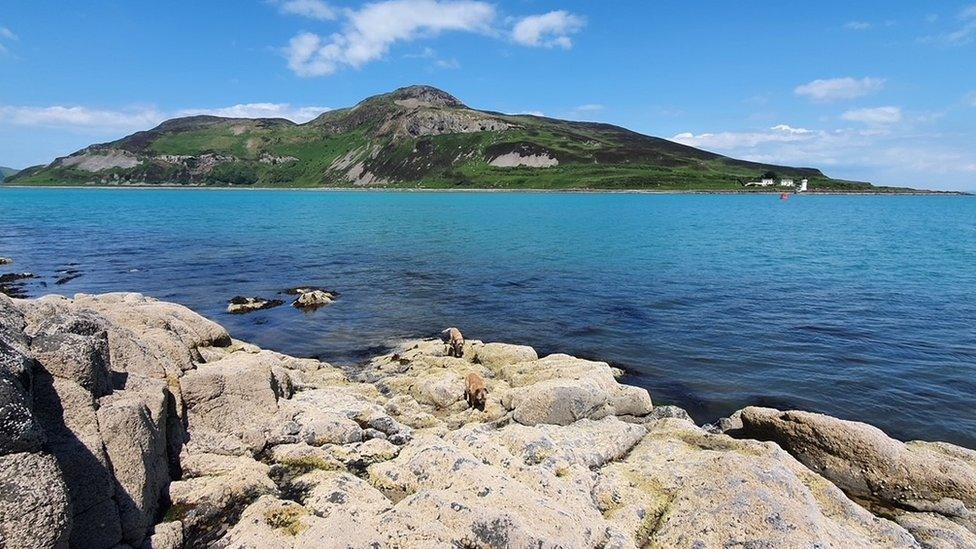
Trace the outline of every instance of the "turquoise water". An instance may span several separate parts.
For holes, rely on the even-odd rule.
[[[562,352],[609,361],[628,370],[627,382],[647,387],[657,403],[679,403],[700,420],[711,420],[750,403],[802,408],[873,423],[900,438],[940,439],[976,446],[976,199],[965,197],[797,196],[782,202],[776,196],[323,192],[180,190],[0,189],[0,254],[18,260],[9,270],[36,272],[43,277],[26,288],[32,294],[132,290],[184,304],[226,326],[235,336],[281,352],[352,364],[405,338],[428,335],[455,324],[470,338],[526,343],[544,352]],[[327,286],[343,294],[336,304],[307,315],[287,306],[242,316],[225,314],[226,300],[237,294],[273,297],[282,289],[302,284]],[[82,276],[63,285],[54,285],[58,270],[80,269]]]

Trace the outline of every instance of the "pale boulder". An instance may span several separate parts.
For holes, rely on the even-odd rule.
[[[521,345],[516,345],[504,343],[487,343],[475,347],[475,362],[483,365],[493,372],[497,372],[503,367],[521,362],[538,360],[538,355],[532,347]]]
[[[379,515],[392,507],[391,501],[379,491],[367,482],[347,472],[316,470],[296,478],[290,485],[301,494],[303,505],[317,516],[333,520],[338,524],[342,522],[358,522],[364,525],[369,523]]]
[[[264,432],[268,423],[278,411],[278,399],[283,389],[272,370],[279,365],[277,359],[270,353],[236,353],[216,362],[202,364],[196,369],[186,373],[179,381],[182,397],[185,404],[189,435],[188,446],[197,451],[206,451],[239,455],[245,453],[260,451],[266,442]]]
[[[299,433],[299,439],[312,446],[321,446],[327,444],[346,444],[363,440],[363,430],[356,422],[338,414],[326,412],[318,412],[315,417],[304,422]]]
[[[425,436],[416,439],[401,451],[396,459],[371,466],[369,482],[399,503],[381,517],[378,528],[392,546],[444,546],[449,545],[535,547],[598,547],[615,538],[609,525],[592,505],[570,505],[554,491],[532,489],[532,483],[522,482],[512,477],[499,455],[482,454],[482,447],[473,444],[466,449],[436,437]],[[541,467],[537,472],[547,478],[550,483],[561,482],[556,472]],[[518,461],[508,452],[508,461],[513,468]],[[577,498],[573,502],[592,500]],[[496,450],[487,446],[489,452]]]
[[[535,361],[519,362],[502,367],[497,375],[512,387],[510,406],[513,410],[513,418],[523,424],[550,423],[564,425],[585,417],[596,419],[609,415],[643,416],[651,412],[653,406],[647,390],[618,384],[608,364],[580,359],[566,355],[556,354]]]
[[[848,421],[810,412],[783,411],[767,408],[749,407],[742,410],[741,417],[743,427],[736,435],[775,442],[809,468],[831,481],[851,496],[871,503],[883,513],[894,516],[907,512],[937,513],[976,534],[976,452],[945,444],[933,445],[922,443],[908,444],[892,439],[879,429],[863,423]]]
[[[441,409],[447,408],[463,399],[465,388],[465,381],[458,372],[451,370],[441,370],[420,376],[411,384],[410,393],[419,403],[432,405]]]
[[[671,547],[722,547],[730,545],[765,547],[917,547],[915,540],[897,524],[876,517],[845,497],[839,489],[809,470],[774,445],[710,434],[681,419],[662,419],[649,426],[649,433],[624,460],[605,466],[593,494],[604,515],[633,536],[638,546]]]
[[[343,549],[359,547],[385,547],[373,526],[375,518],[371,518],[367,523],[350,520],[346,517],[319,517],[298,503],[277,499],[270,496],[263,496],[246,509],[237,523],[220,541],[219,545],[228,549],[260,548],[265,549],[293,549],[299,547],[311,547],[327,549]]]
[[[331,304],[335,298],[334,294],[318,289],[314,289],[304,292],[300,292],[297,298],[293,301],[292,305],[296,308],[307,310],[313,310]]]
[[[167,514],[169,520],[176,520],[182,522],[184,536],[198,544],[207,544],[223,535],[229,526],[236,523],[244,509],[262,495],[278,495],[278,488],[269,475],[271,467],[247,457],[214,456],[198,455],[188,459],[188,466],[183,479],[170,483],[169,492],[172,505]],[[196,472],[200,476],[190,476]]]
[[[58,464],[54,457],[48,454],[25,452],[0,455],[0,535],[0,546],[13,548],[38,549],[66,546],[71,528],[71,515],[66,487]]]
[[[118,398],[106,401],[98,408],[97,415],[104,446],[118,484],[119,492],[116,496],[123,537],[126,542],[134,546],[140,545],[145,534],[152,526],[159,508],[159,503],[170,480],[168,468],[165,432],[161,431],[144,402],[137,398]]]
[[[511,402],[513,410],[513,418],[521,424],[532,425],[543,423],[561,425],[567,425],[584,418],[602,418],[610,413],[605,392],[598,387],[582,384],[574,380],[564,379],[552,379],[536,383],[513,394]]]

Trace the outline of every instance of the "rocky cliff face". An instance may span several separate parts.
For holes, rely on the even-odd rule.
[[[461,358],[449,357],[440,341],[417,340],[350,372],[316,360],[292,358],[231,339],[221,327],[181,307],[131,293],[17,300],[0,296],[0,544],[7,547],[402,547],[951,547],[976,545],[976,453],[949,444],[898,443],[870,426],[807,413],[748,408],[724,424],[728,434],[705,431],[672,406],[654,408],[646,390],[619,384],[609,365],[562,355],[539,356],[528,346],[468,341]],[[490,393],[483,411],[467,406],[464,377],[473,371],[485,379]]]

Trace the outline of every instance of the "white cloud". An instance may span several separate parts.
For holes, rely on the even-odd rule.
[[[185,116],[206,114],[216,116],[235,118],[283,118],[300,123],[306,122],[331,109],[327,107],[312,106],[302,107],[293,107],[287,103],[247,103],[226,107],[210,109],[187,109],[177,112],[178,116]]]
[[[338,15],[335,9],[321,0],[287,0],[279,3],[279,9],[282,13],[300,16],[324,21],[337,19]]]
[[[446,69],[450,70],[459,69],[461,66],[459,62],[456,59],[452,58],[450,59],[439,59],[435,62],[435,66],[442,69]]]
[[[976,35],[976,5],[971,5],[960,12],[958,19],[962,22],[962,26],[956,30],[949,33],[944,36],[944,40],[951,45],[964,45],[970,43]]]
[[[970,106],[976,107],[976,91],[974,91],[967,96],[966,101]]]
[[[9,28],[0,26],[0,55],[5,55],[9,53],[9,49],[3,42],[5,39],[8,42],[13,42],[19,40],[18,36],[12,32]]]
[[[430,47],[426,47],[419,52],[415,53],[409,53],[404,55],[405,58],[424,59],[433,59],[437,57],[437,51]]]
[[[103,110],[77,106],[64,106],[57,105],[45,107],[13,106],[0,106],[0,124],[44,127],[113,130],[144,129],[156,125],[165,118],[163,114],[154,109]]]
[[[305,122],[330,109],[323,107],[294,107],[286,103],[250,103],[210,109],[185,109],[174,112],[164,112],[152,107],[121,109],[98,109],[81,106],[64,106],[58,105],[42,107],[0,105],[0,126],[14,126],[62,129],[116,134],[148,129],[169,118],[203,114],[239,118],[285,118],[298,122]]]
[[[892,106],[885,106],[883,107],[854,109],[844,112],[840,117],[844,120],[858,122],[874,125],[884,125],[897,123],[902,120],[902,112],[900,108]]]
[[[289,67],[299,76],[317,76],[330,75],[345,67],[358,68],[369,62],[381,59],[396,42],[413,40],[421,36],[435,35],[445,31],[459,31],[489,34],[496,15],[494,6],[477,0],[387,0],[366,5],[357,10],[346,10],[344,14],[346,19],[343,30],[326,38],[312,33],[302,33],[292,38],[286,50]]]
[[[859,31],[863,30],[867,30],[873,27],[872,23],[868,22],[860,21],[849,21],[844,26],[845,29]]]
[[[803,128],[795,128],[785,124],[774,126],[767,131],[745,132],[726,132],[694,134],[690,132],[680,133],[670,138],[672,141],[699,148],[718,151],[747,149],[770,143],[788,143],[808,140],[813,137],[814,132]]]
[[[585,18],[562,10],[558,10],[539,15],[528,16],[518,21],[512,29],[512,39],[517,43],[528,46],[570,49],[572,45],[572,41],[569,35],[580,31],[586,24]]]
[[[452,69],[459,69],[461,66],[460,62],[455,58],[446,59],[444,58],[440,58],[436,50],[426,46],[422,51],[404,54],[403,57],[409,59],[425,59],[433,61],[429,68]]]
[[[954,141],[939,133],[920,132],[906,120],[906,124],[882,127],[826,129],[810,129],[781,124],[765,130],[698,133],[684,132],[671,137],[673,141],[749,161],[791,166],[811,166],[823,169],[830,176],[871,182],[880,185],[903,185],[921,188],[974,189],[973,170],[976,165],[976,155],[969,146],[967,137]]]
[[[605,109],[604,105],[598,104],[585,104],[576,107],[574,111],[591,112],[600,111]]]
[[[963,8],[955,18],[956,23],[958,27],[951,31],[943,32],[942,34],[926,36],[919,39],[920,42],[927,43],[940,43],[951,46],[961,46],[971,43],[976,37],[976,4]],[[930,24],[936,22],[938,17],[929,20]]]
[[[798,86],[794,90],[795,94],[806,97],[815,101],[831,101],[857,98],[881,91],[885,83],[885,79],[867,77],[859,79],[850,77],[842,78],[820,79]]]
[[[813,133],[812,130],[807,129],[803,128],[796,128],[785,124],[781,124],[772,127],[771,130],[779,132],[784,132],[788,134],[795,135],[804,135],[808,134]]]

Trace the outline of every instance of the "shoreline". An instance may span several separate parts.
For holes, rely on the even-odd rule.
[[[185,307],[131,292],[13,300],[0,295],[1,342],[27,375],[5,377],[17,419],[0,468],[0,482],[12,489],[0,502],[0,530],[16,546],[62,546],[97,539],[100,547],[127,546],[173,549],[189,546],[319,547],[336,545],[390,547],[492,546],[635,547],[723,546],[743,538],[762,546],[906,547],[976,544],[976,450],[941,442],[902,442],[867,424],[810,412],[748,406],[712,425],[697,425],[680,407],[655,405],[647,390],[621,383],[611,365],[564,354],[540,355],[532,346],[465,340],[459,357],[450,355],[440,339],[413,339],[351,371],[316,359],[296,358],[232,338],[225,328]],[[470,396],[471,376],[481,383],[479,396]],[[29,516],[11,511],[32,504]]]
[[[0,189],[80,189],[103,190],[169,190],[220,191],[341,192],[374,193],[496,193],[519,194],[637,194],[660,195],[696,195],[775,196],[784,193],[794,196],[956,196],[973,197],[974,193],[963,191],[935,191],[919,190],[892,192],[876,191],[809,191],[802,193],[786,191],[699,190],[597,189],[494,189],[488,188],[466,189],[407,188],[303,187],[240,187],[218,186],[160,185],[30,185],[0,184]]]

